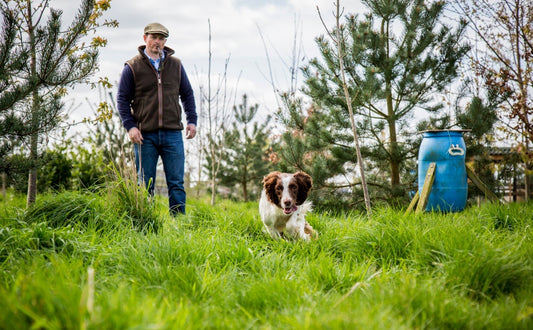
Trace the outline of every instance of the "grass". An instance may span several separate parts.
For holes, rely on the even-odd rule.
[[[189,200],[188,215],[176,218],[166,215],[165,200],[159,200],[141,211],[132,210],[127,192],[115,190],[102,193],[67,193],[41,196],[33,208],[24,211],[22,198],[10,195],[0,203],[6,206],[0,215],[0,329],[40,328],[45,329],[201,329],[205,328],[322,329],[533,329],[533,204],[485,205],[453,214],[426,213],[421,216],[388,209],[375,210],[372,221],[357,213],[349,214],[313,213],[307,219],[320,233],[319,239],[310,243],[274,241],[264,232],[257,210],[257,203],[238,203],[220,200],[214,208],[202,200]],[[89,274],[94,269],[94,286]]]

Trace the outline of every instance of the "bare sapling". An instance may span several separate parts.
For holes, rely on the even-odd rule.
[[[364,195],[365,205],[368,217],[371,218],[372,214],[370,202],[365,176],[364,163],[361,155],[358,136],[355,124],[354,114],[352,104],[352,99],[347,87],[344,65],[344,59],[343,38],[340,22],[340,20],[342,13],[340,9],[340,1],[338,0],[335,2],[336,7],[336,11],[334,15],[336,20],[336,30],[334,34],[330,32],[322,17],[319,7],[317,5],[317,10],[322,23],[326,31],[333,42],[336,46],[337,50],[337,57],[339,61],[339,66],[344,94],[349,114],[354,142],[357,155],[357,160],[360,171],[361,183]]]

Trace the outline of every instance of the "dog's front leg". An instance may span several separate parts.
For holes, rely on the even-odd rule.
[[[276,240],[279,240],[283,238],[282,233],[278,232],[276,229],[269,226],[265,225],[265,227],[272,238]]]
[[[287,223],[286,228],[286,232],[292,237],[298,239],[302,239],[306,241],[310,240],[310,236],[306,233],[305,232],[305,219],[304,219],[300,216],[298,214],[294,214],[291,218]]]

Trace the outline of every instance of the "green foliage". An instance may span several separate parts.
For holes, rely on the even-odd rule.
[[[126,167],[130,160],[132,151],[132,145],[122,125],[112,92],[109,92],[107,88],[100,88],[100,97],[99,104],[106,104],[113,108],[109,118],[99,117],[98,108],[97,104],[88,103],[97,118],[88,125],[88,134],[85,141],[90,144],[90,149],[94,153],[100,155],[102,164],[112,164],[117,168],[122,168]]]
[[[478,140],[484,137],[488,133],[492,132],[494,125],[498,118],[497,113],[497,106],[494,104],[484,104],[483,100],[478,97],[474,97],[463,112],[458,112],[457,117],[458,125],[463,128],[467,129],[471,129],[470,135],[475,139]]]
[[[487,205],[452,214],[430,213],[405,215],[390,209],[375,209],[372,220],[356,212],[335,214],[312,212],[307,219],[319,233],[319,240],[308,242],[273,241],[264,230],[258,214],[256,202],[244,203],[222,201],[214,207],[203,201],[189,200],[188,215],[177,218],[162,216],[160,231],[141,232],[119,217],[109,195],[68,196],[82,205],[100,205],[87,212],[87,207],[79,209],[81,213],[110,220],[94,227],[54,226],[38,221],[31,223],[1,219],[0,228],[0,328],[52,328],[57,327],[84,328],[279,328],[290,329],[321,328],[385,328],[398,329],[429,328],[498,328],[528,329],[533,326],[532,300],[533,284],[533,243],[529,238],[532,233],[533,212],[531,204]],[[95,270],[94,288],[88,279],[88,268]],[[65,203],[66,196],[56,195]],[[10,219],[18,215],[13,209]]]
[[[86,189],[95,190],[102,186],[105,182],[110,171],[107,164],[104,160],[102,151],[95,148],[88,149],[83,145],[78,145],[75,150],[76,151],[71,153],[73,166],[72,168],[73,186],[78,189]]]
[[[42,161],[42,166],[39,167],[38,176],[38,190],[41,192],[53,191],[68,190],[72,187],[72,169],[73,165],[72,160],[69,159],[66,154],[60,150],[46,151]]]
[[[239,194],[245,202],[251,199],[257,199],[260,193],[261,187],[261,180],[269,171],[268,161],[266,162],[268,142],[268,123],[270,120],[270,115],[261,123],[255,121],[259,105],[248,106],[247,100],[247,96],[243,94],[242,104],[233,108],[234,116],[235,120],[232,124],[232,128],[225,131],[224,136],[223,143],[226,147],[224,150],[224,154],[221,158],[221,167],[218,174],[221,184],[230,187],[240,187],[241,190]]]
[[[488,154],[489,149],[486,147],[491,145],[491,140],[494,127],[498,119],[497,109],[501,100],[499,95],[495,95],[494,91],[489,91],[488,99],[484,102],[481,98],[474,96],[464,111],[458,111],[457,115],[457,122],[459,126],[465,129],[470,129],[471,131],[464,135],[465,142],[467,147],[467,157],[473,158],[473,168],[476,174],[489,189],[494,192],[498,184],[496,180],[494,165]],[[473,185],[469,187],[469,197],[476,196],[484,196],[483,192],[479,190],[480,189]]]
[[[7,189],[5,195],[0,193],[0,221],[3,221],[15,216],[24,209],[25,202],[25,195],[19,193],[12,189]]]
[[[77,144],[71,140],[66,139],[60,144],[54,145],[43,153],[42,157],[37,160],[38,165],[38,190],[43,193],[67,190],[91,190],[95,191],[101,188],[109,178],[113,178],[109,175],[110,169],[110,164],[114,162],[108,163],[105,156],[105,152],[100,148],[93,146],[88,149],[84,143]],[[6,186],[12,187],[17,191],[22,193],[27,191],[27,178],[29,166],[27,157],[21,154],[7,157],[4,169],[7,177]]]
[[[367,172],[368,181],[373,200],[387,200],[394,204],[405,200],[410,181],[400,181],[410,170],[410,159],[416,158],[416,138],[413,122],[415,112],[437,113],[443,105],[434,98],[435,93],[441,92],[458,76],[458,66],[470,47],[461,43],[465,27],[463,21],[456,28],[446,25],[444,18],[444,1],[427,3],[421,0],[401,0],[397,1],[362,1],[371,12],[361,18],[354,15],[346,15],[340,29],[342,47],[345,51],[344,58],[348,89],[352,100],[358,134]],[[289,129],[283,137],[283,152],[279,154],[293,167],[307,169],[316,182],[318,188],[341,189],[347,190],[353,203],[363,202],[358,198],[360,181],[356,169],[356,155],[347,104],[343,94],[343,88],[337,55],[337,45],[320,35],[316,41],[322,57],[313,59],[302,69],[306,79],[304,92],[313,99],[314,106],[305,113],[301,107],[301,101],[287,94],[287,102],[281,114]],[[337,31],[329,31],[335,36]],[[338,183],[340,177],[345,179]]]
[[[100,216],[102,206],[98,204],[100,201],[97,196],[89,193],[82,194],[74,192],[66,192],[55,195],[45,195],[29,207],[24,216],[24,220],[29,223],[33,223],[46,222],[49,227],[58,228],[74,225],[78,225],[86,227],[91,225],[98,226],[98,223],[92,223],[102,220]]]
[[[132,226],[139,229],[148,231],[152,230],[157,232],[162,224],[158,214],[157,204],[153,201],[154,197],[150,196],[147,189],[142,185],[138,185],[137,176],[133,173],[127,171],[128,169],[114,169],[112,173],[114,179],[108,183],[107,188],[108,189],[107,204],[114,208],[115,212],[121,216],[126,218]]]
[[[6,291],[2,294],[12,302],[12,309],[6,306],[6,299],[0,303],[2,309],[7,312],[0,316],[1,327],[16,329],[14,328],[28,327],[32,324],[40,328],[78,328],[80,324],[80,315],[70,311],[77,310],[80,302],[81,289],[78,283],[72,281],[73,277],[79,280],[82,263],[78,262],[71,264],[63,259],[59,259],[52,255],[50,261],[43,258],[34,258],[27,263],[22,265],[21,271],[17,275],[16,284],[13,291]],[[61,270],[61,275],[57,278],[57,270]],[[21,299],[13,299],[16,295]],[[53,277],[56,280],[50,281]]]
[[[29,80],[25,82],[16,81],[15,77],[22,72],[26,63],[25,62],[28,56],[28,51],[26,47],[18,47],[16,42],[17,32],[17,21],[14,12],[7,10],[1,10],[2,16],[2,26],[0,42],[0,91],[2,91],[0,95],[0,114],[13,106],[13,104],[26,97],[34,87],[35,80]],[[10,124],[16,123],[16,118],[13,117],[13,113],[9,113],[4,119],[5,121],[0,126],[2,130],[0,135],[4,136],[6,131],[10,130]]]
[[[27,191],[27,179],[29,167],[28,161],[26,156],[19,154],[15,154],[5,158],[1,165],[3,167],[2,172],[6,174],[6,187],[12,187],[16,192],[22,193]]]
[[[50,1],[27,2],[22,0],[2,1],[0,7],[4,21],[2,27],[2,44],[0,44],[0,63],[1,67],[0,84],[1,89],[0,100],[0,164],[16,151],[14,149],[26,144],[27,163],[30,170],[28,189],[28,203],[35,201],[37,182],[37,172],[41,140],[43,135],[55,131],[64,119],[62,115],[63,107],[61,100],[65,95],[68,87],[87,80],[98,68],[97,58],[99,48],[105,45],[105,41],[99,37],[88,44],[85,39],[101,24],[97,21],[109,7],[109,1],[83,0],[75,17],[70,25],[66,29],[62,24],[62,11],[50,7]],[[109,21],[103,25],[116,26],[114,21]]]
[[[77,250],[89,248],[76,242],[77,232],[70,227],[63,227],[53,228],[49,226],[44,222],[30,223],[26,226],[14,227],[3,227],[0,231],[0,242],[4,243],[0,251],[0,262],[5,263],[20,263],[22,258],[29,257],[36,253],[57,253],[71,255]]]

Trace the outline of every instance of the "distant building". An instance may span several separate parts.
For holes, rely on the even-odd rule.
[[[529,173],[526,179],[526,173],[524,157],[533,158],[533,148],[526,155],[516,148],[508,147],[493,147],[488,149],[488,154],[494,165],[494,175],[499,184],[496,188],[495,193],[501,196],[505,200],[509,202],[525,200],[526,190],[529,195],[529,199],[533,199],[533,173],[532,175],[533,168],[529,168]],[[530,188],[526,189],[526,182]]]

